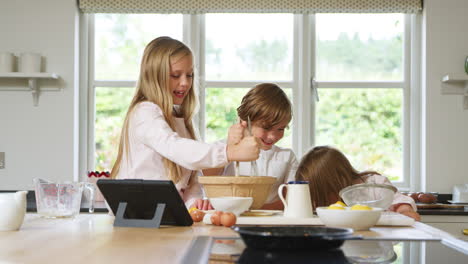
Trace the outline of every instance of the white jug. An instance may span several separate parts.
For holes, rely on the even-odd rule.
[[[286,184],[281,184],[278,190],[278,194],[280,198],[284,205],[284,216],[287,217],[300,218],[304,218],[313,217],[312,207],[309,186],[307,181],[291,181]],[[287,188],[286,201],[283,195],[283,188]]]
[[[26,211],[26,197],[27,191],[19,191],[15,193],[0,193],[0,231],[10,231],[19,230],[23,222]]]

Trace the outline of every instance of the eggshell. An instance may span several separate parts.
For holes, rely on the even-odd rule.
[[[228,227],[233,226],[236,222],[236,218],[235,214],[234,214],[230,212],[226,212],[221,215],[221,224],[226,227]]]
[[[202,221],[205,214],[203,211],[199,210],[195,210],[191,212],[190,211],[190,215],[192,219],[194,222],[198,222]]]
[[[211,216],[211,218],[210,219],[212,224],[215,225],[220,226],[221,224],[221,216],[223,212],[219,211],[215,211]]]

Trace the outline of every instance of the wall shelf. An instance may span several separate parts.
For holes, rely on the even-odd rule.
[[[34,106],[38,106],[39,90],[38,82],[37,84],[38,79],[58,79],[59,75],[55,73],[27,73],[13,72],[11,73],[0,73],[0,78],[20,79],[24,79],[28,80],[28,85],[33,97],[33,102]]]
[[[443,75],[442,82],[450,83],[463,82],[467,82],[468,80],[468,74],[464,73],[450,73],[452,74],[448,74],[444,76]]]

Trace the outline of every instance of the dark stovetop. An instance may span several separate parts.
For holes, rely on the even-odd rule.
[[[412,255],[426,254],[425,258],[434,258],[431,252],[438,252],[438,254],[445,256],[447,263],[466,263],[468,253],[463,250],[459,250],[447,245],[440,241],[412,241],[390,240],[346,240],[342,246],[338,248],[327,250],[315,250],[312,248],[301,250],[285,250],[280,248],[275,250],[265,250],[246,247],[242,239],[225,237],[221,238],[213,238],[200,236],[195,238],[183,258],[182,262],[193,263],[252,263],[256,264],[265,263],[375,263],[425,263],[420,260],[411,259]],[[425,246],[425,251],[420,249]],[[437,261],[435,263],[441,263]]]

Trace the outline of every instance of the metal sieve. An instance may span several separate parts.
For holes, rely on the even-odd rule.
[[[385,184],[367,183],[358,184],[346,187],[339,192],[339,196],[343,199],[347,206],[352,206],[358,204],[381,208],[385,210],[391,205],[395,194],[397,192],[397,188],[392,185]]]

